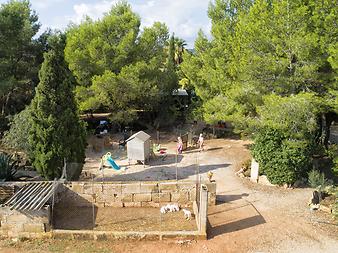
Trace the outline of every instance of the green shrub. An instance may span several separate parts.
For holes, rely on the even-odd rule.
[[[336,219],[338,219],[338,188],[337,186],[334,194],[335,196],[335,204],[333,205],[332,212]]]
[[[4,153],[0,153],[0,181],[5,180],[5,181],[12,180],[17,170],[17,161],[13,161],[13,155],[8,155]]]
[[[264,128],[259,131],[255,138],[255,144],[253,145],[252,152],[254,157],[260,164],[261,173],[267,176],[271,183],[280,185],[285,184],[292,184],[297,180],[307,176],[308,171],[311,167],[311,155],[313,146],[311,142],[306,140],[288,139],[282,130],[268,128]]]
[[[318,170],[312,169],[308,174],[308,181],[309,185],[313,188],[318,188],[316,187],[324,188],[327,186],[331,185],[332,183],[331,181],[326,179],[324,173],[320,173]]]
[[[328,147],[327,154],[331,160],[332,162],[332,171],[337,178],[338,176],[338,146],[337,144],[333,144]]]
[[[31,116],[31,112],[30,107],[25,107],[27,108],[14,116],[10,124],[10,128],[9,131],[5,132],[4,138],[3,139],[3,143],[6,147],[14,149],[19,151],[23,151],[29,157],[31,157],[32,149],[31,145],[29,143],[29,134],[28,134],[31,127],[31,124],[29,119]]]

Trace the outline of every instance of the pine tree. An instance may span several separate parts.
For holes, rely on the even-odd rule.
[[[170,36],[168,52],[167,67],[168,70],[174,70],[175,68],[175,38],[173,33],[171,37]]]
[[[41,175],[47,179],[53,179],[61,176],[64,159],[68,162],[74,162],[83,164],[85,156],[85,129],[77,114],[77,109],[73,93],[75,85],[74,79],[69,70],[64,60],[64,56],[65,36],[60,34],[52,37],[50,41],[51,46],[51,50],[44,55],[44,61],[39,73],[40,82],[36,89],[36,94],[31,104],[32,112],[31,120],[32,124],[29,141],[33,149],[33,158],[32,156],[33,165]]]

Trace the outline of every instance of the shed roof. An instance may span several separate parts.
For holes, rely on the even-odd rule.
[[[144,142],[151,138],[151,136],[146,133],[142,131],[140,131],[136,133],[126,140],[126,142],[131,141],[133,139],[138,139]]]
[[[188,96],[188,94],[186,90],[184,89],[175,89],[172,93],[172,95],[181,96]]]
[[[58,181],[51,182],[45,181],[47,182],[34,182],[26,184],[3,205],[10,207],[11,210],[15,209],[16,210],[40,210],[51,197],[56,190],[59,184]]]

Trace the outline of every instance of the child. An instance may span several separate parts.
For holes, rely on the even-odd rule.
[[[179,155],[180,154],[181,154],[183,150],[183,143],[181,137],[178,137],[177,150]]]
[[[204,141],[203,134],[201,133],[198,140],[199,148],[200,151],[204,150]]]

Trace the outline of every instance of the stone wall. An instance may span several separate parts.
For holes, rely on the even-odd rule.
[[[50,228],[50,210],[49,205],[40,210],[28,211],[20,211],[12,210],[8,207],[0,207],[0,230],[1,234],[7,236],[12,237],[16,237],[16,236],[25,234],[47,232]]]
[[[177,181],[169,182],[128,182],[76,182],[66,183],[60,191],[58,196],[59,204],[79,206],[91,206],[93,203],[97,206],[102,207],[106,206],[115,207],[158,207],[162,203],[174,202],[179,204],[192,206],[192,202],[196,200],[196,183],[187,181]],[[216,183],[206,183],[209,192],[208,205],[214,205],[216,201]]]

